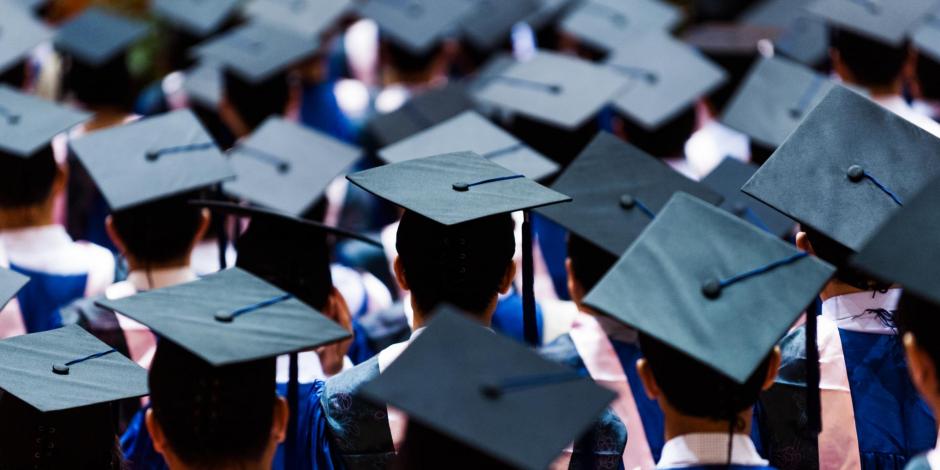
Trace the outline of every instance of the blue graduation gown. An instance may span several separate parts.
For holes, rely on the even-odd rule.
[[[30,281],[19,292],[16,297],[19,303],[23,320],[27,333],[32,333],[46,331],[64,326],[58,309],[85,295],[88,274],[54,274],[32,270],[11,264],[10,269],[30,277]]]

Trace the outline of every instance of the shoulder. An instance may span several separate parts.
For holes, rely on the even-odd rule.
[[[379,375],[378,355],[325,381],[321,398],[321,402],[328,415],[345,412],[354,406],[368,403],[358,398],[358,391],[361,386]]]
[[[538,351],[543,358],[577,369],[581,369],[585,367],[569,334],[563,334],[550,343],[539,348]]]

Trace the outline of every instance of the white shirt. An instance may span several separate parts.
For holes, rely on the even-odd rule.
[[[665,443],[657,468],[679,468],[706,465],[725,465],[728,461],[728,433],[695,433],[679,436],[671,439]],[[745,466],[767,466],[769,462],[761,458],[749,436],[742,434],[734,434],[732,442],[731,464]]]
[[[893,96],[874,97],[873,100],[885,108],[891,111],[935,136],[940,137],[940,124],[911,107],[901,96],[893,95]]]
[[[868,291],[835,296],[824,301],[822,305],[822,315],[836,324],[839,329],[856,332],[891,335],[896,334],[896,330],[882,321],[875,313],[866,313],[867,310],[874,310],[883,309],[891,311],[895,310],[902,292],[902,289],[890,289],[885,293]]]

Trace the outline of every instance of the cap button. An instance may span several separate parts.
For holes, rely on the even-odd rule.
[[[795,108],[790,108],[789,113],[790,117],[794,119],[798,119],[802,117],[803,113],[802,110]]]
[[[855,183],[859,182],[863,179],[865,175],[865,171],[861,166],[857,165],[853,165],[848,168],[847,172],[847,176],[849,180]]]
[[[415,17],[419,16],[423,14],[424,9],[421,3],[417,1],[412,1],[407,4],[406,9],[409,16]]]
[[[628,210],[633,209],[636,205],[636,200],[632,195],[628,194],[623,194],[620,198],[619,202],[621,207]]]
[[[481,391],[484,396],[489,399],[494,400],[499,399],[502,395],[502,390],[498,386],[491,384],[486,384],[481,387]]]
[[[19,123],[20,121],[20,115],[14,114],[13,115],[9,115],[7,120],[10,125],[15,125]]]
[[[151,151],[147,151],[146,156],[146,160],[152,162],[158,160],[160,155],[157,151],[149,150]]]
[[[277,169],[279,173],[284,174],[288,173],[290,170],[290,164],[286,162],[282,162],[277,165]]]
[[[460,192],[464,192],[468,191],[470,187],[469,183],[463,182],[457,182],[452,184],[452,190]]]
[[[53,373],[57,374],[58,375],[68,375],[70,370],[69,367],[63,364],[53,364],[52,369]]]
[[[219,322],[226,323],[230,323],[233,321],[234,317],[232,313],[228,311],[221,310],[214,313],[214,319]]]
[[[747,211],[747,207],[744,203],[740,202],[735,202],[732,206],[732,213],[740,217],[745,215]]]
[[[722,288],[720,281],[716,279],[711,279],[702,284],[702,293],[706,298],[710,299],[714,299],[718,298],[721,294]]]

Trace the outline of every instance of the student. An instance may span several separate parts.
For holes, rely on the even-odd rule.
[[[750,438],[753,408],[762,390],[772,386],[781,352],[774,346],[832,274],[833,268],[736,217],[690,195],[678,193],[671,200],[610,271],[584,299],[585,304],[637,329],[643,357],[636,362],[636,369],[648,397],[658,403],[663,415],[665,443],[656,468],[709,468],[727,465],[731,468],[769,468]]]
[[[932,135],[855,92],[839,86],[834,88],[741,190],[799,222],[802,230],[795,239],[798,247],[833,264],[839,271],[820,293],[821,309],[818,320],[818,342],[820,351],[822,427],[818,439],[807,428],[805,410],[794,386],[807,380],[807,370],[815,367],[801,347],[810,330],[798,327],[781,343],[784,351],[779,383],[762,398],[762,429],[767,432],[766,446],[773,459],[789,469],[818,465],[822,468],[860,467],[864,469],[894,467],[934,444],[937,428],[933,417],[916,395],[908,375],[893,319],[901,290],[896,286],[880,282],[850,266],[848,260],[882,224],[931,178],[940,175],[940,164],[936,157],[940,142]]]
[[[58,165],[53,155],[51,141],[55,135],[87,119],[87,115],[16,91],[3,85],[0,89],[0,106],[4,114],[4,141],[0,148],[0,240],[9,268],[30,276],[31,282],[18,294],[19,318],[6,318],[0,337],[48,330],[63,325],[56,310],[74,300],[99,293],[113,281],[115,270],[114,258],[108,250],[93,244],[73,241],[64,228],[54,221],[55,201],[66,190],[66,167]]]
[[[16,89],[22,89],[27,88],[34,77],[31,69],[33,52],[41,44],[49,40],[53,34],[52,30],[37,19],[25,8],[15,3],[6,2],[0,5],[0,26],[5,32],[3,40],[0,40],[0,82]]]

